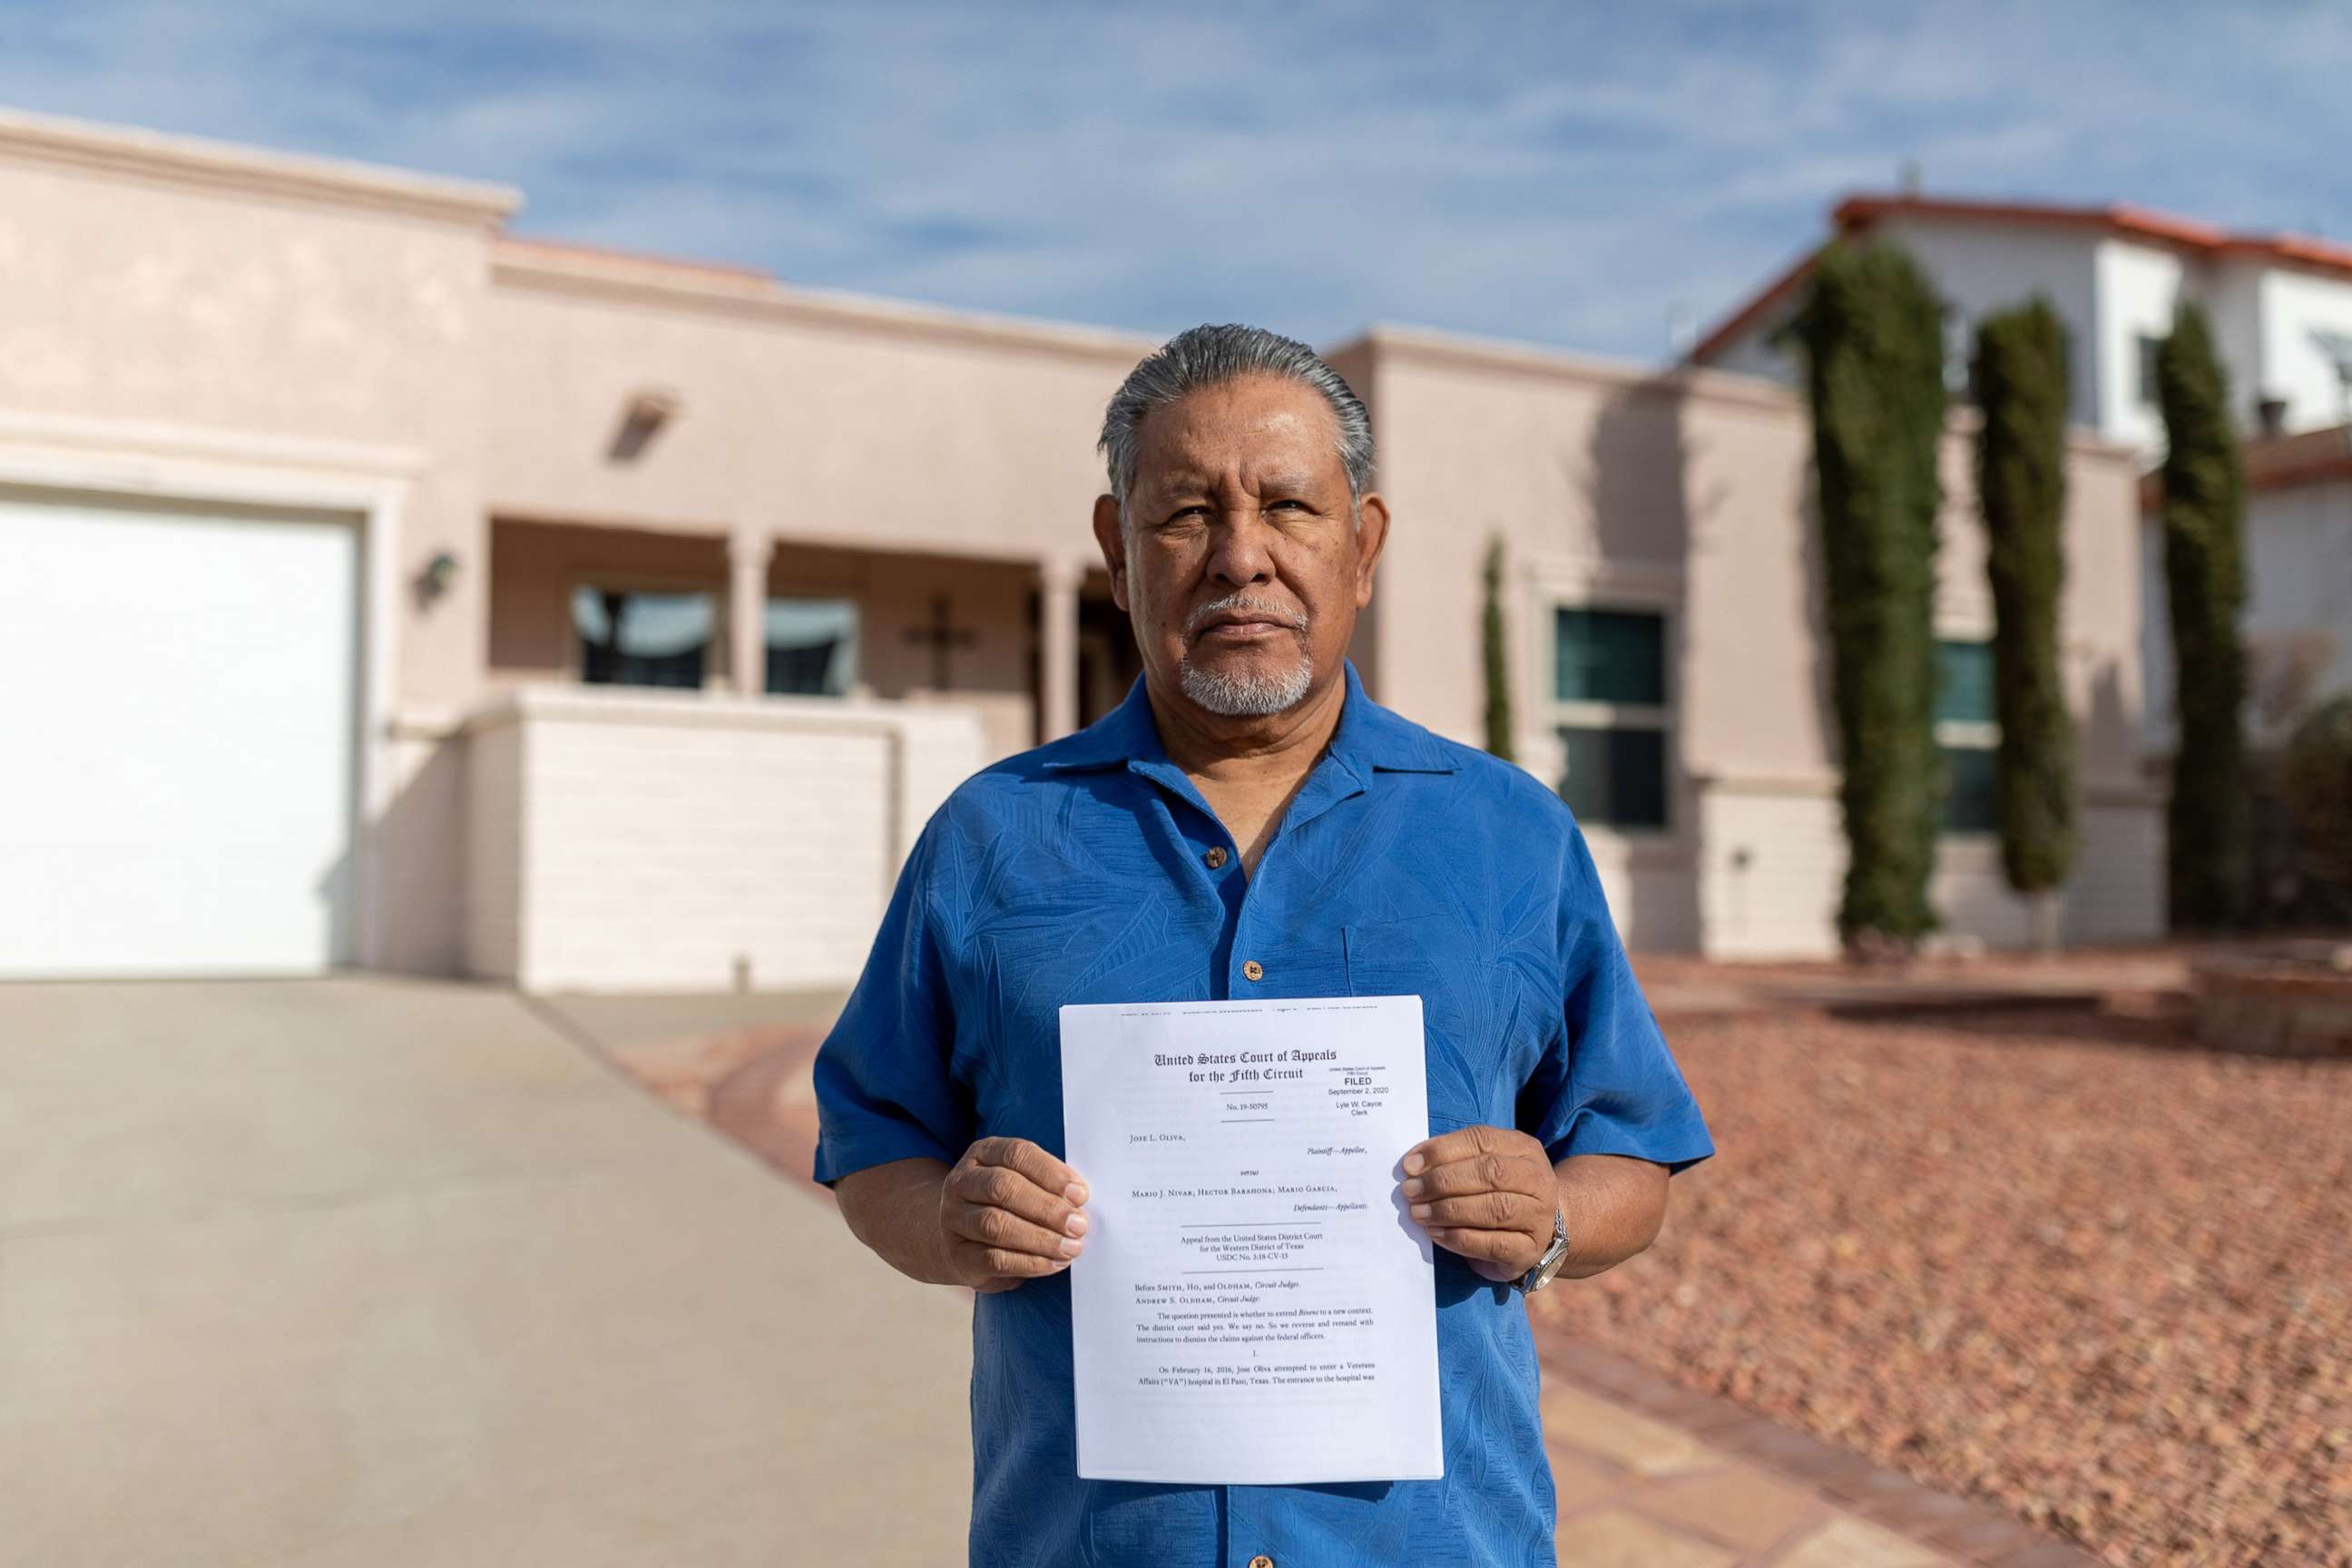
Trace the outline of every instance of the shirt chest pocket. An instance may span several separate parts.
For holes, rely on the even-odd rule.
[[[1479,955],[1474,937],[1454,917],[1433,915],[1350,925],[1343,929],[1349,994],[1360,996],[1416,994],[1423,998],[1430,1124],[1433,1134],[1472,1124],[1513,1126],[1517,1092],[1533,1068],[1541,1036],[1517,970]]]

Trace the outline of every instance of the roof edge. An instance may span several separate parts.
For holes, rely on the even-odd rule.
[[[402,214],[476,227],[494,227],[522,205],[521,192],[508,185],[425,174],[358,162],[278,152],[211,139],[99,123],[14,109],[0,109],[0,160],[56,163],[192,185],[244,191]]]
[[[952,340],[1025,347],[1070,355],[1130,363],[1161,346],[1160,340],[1112,329],[958,310],[846,291],[786,285],[769,273],[751,268],[677,260],[615,250],[502,236],[493,244],[492,283],[783,320],[849,324]]]

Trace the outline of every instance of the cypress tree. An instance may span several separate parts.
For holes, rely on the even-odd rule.
[[[1486,751],[1505,761],[1515,761],[1514,718],[1509,681],[1507,639],[1501,603],[1503,542],[1498,534],[1491,539],[1484,567],[1483,633],[1486,704]]]
[[[2032,901],[2036,942],[2046,948],[2057,944],[2055,893],[2070,872],[2077,848],[2074,731],[2063,690],[2057,620],[2064,578],[2062,527],[2064,505],[2068,347],[2063,325],[2046,300],[2038,297],[2021,309],[1986,319],[1980,325],[1970,374],[1981,420],[1976,449],[1977,487],[1989,543],[1988,570],[1996,619],[1993,657],[1998,721],[1997,810],[2004,869],[2011,887]]]
[[[2176,742],[2168,810],[2168,868],[2170,921],[2178,930],[2226,925],[2236,913],[2246,848],[2246,775],[2242,715],[2246,681],[2238,620],[2244,598],[2242,527],[2244,477],[2239,442],[2228,417],[2228,381],[2214,352],[2207,318],[2195,303],[2183,300],[2157,358],[2158,394],[2168,444],[2162,468],[2164,560],[2176,669]]]
[[[1841,763],[1840,805],[1850,854],[1838,924],[1850,952],[1908,946],[1935,923],[1927,896],[1946,781],[1933,731],[1937,675],[1933,620],[1936,522],[1941,498],[1937,462],[1946,411],[1941,304],[1925,273],[1907,254],[1889,244],[1828,246],[1814,265],[1811,292],[1790,328],[1806,358]]]

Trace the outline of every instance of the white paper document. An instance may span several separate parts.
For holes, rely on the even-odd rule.
[[[1071,1270],[1078,1476],[1090,1479],[1185,1484],[1283,1484],[1438,1478],[1443,1472],[1432,1246],[1398,1195],[1401,1156],[1428,1135],[1422,999],[1407,996],[1066,1006],[1060,1016],[1067,1161],[1090,1185],[1087,1245]]]

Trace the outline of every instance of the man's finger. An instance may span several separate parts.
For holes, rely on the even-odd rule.
[[[1465,1195],[1491,1191],[1508,1191],[1540,1199],[1557,1185],[1557,1176],[1540,1161],[1484,1152],[1445,1163],[1435,1163],[1405,1179],[1402,1189],[1409,1199],[1431,1199]]]
[[[1444,1227],[1456,1226],[1499,1230],[1515,1230],[1531,1235],[1539,1222],[1543,1231],[1549,1232],[1554,1214],[1537,1196],[1517,1192],[1491,1191],[1470,1195],[1412,1204],[1409,1208],[1413,1218],[1426,1226]]]
[[[1047,1191],[1020,1171],[1006,1165],[976,1164],[964,1167],[951,1175],[948,1188],[950,1198],[977,1206],[1000,1208],[1054,1231],[1065,1231],[1075,1208],[1059,1190]]]
[[[1540,1255],[1526,1232],[1458,1227],[1441,1227],[1429,1230],[1433,1242],[1467,1258],[1482,1258],[1513,1266],[1517,1272],[1524,1272]]]
[[[1541,1156],[1541,1145],[1527,1134],[1512,1130],[1481,1124],[1465,1127],[1427,1140],[1407,1151],[1402,1161],[1406,1174],[1417,1174],[1421,1169],[1490,1153],[1501,1156]]]
[[[981,1163],[1007,1167],[1022,1173],[1042,1189],[1063,1196],[1070,1203],[1082,1205],[1086,1200],[1086,1185],[1076,1171],[1033,1142],[1013,1138],[992,1137],[973,1145],[972,1155]]]
[[[961,1241],[957,1244],[971,1266],[966,1272],[984,1276],[1025,1279],[1041,1277],[1055,1273],[1067,1267],[1069,1258],[1050,1258]]]
[[[1024,1219],[1006,1208],[966,1204],[961,1206],[949,1222],[953,1234],[969,1241],[999,1249],[1055,1258],[1076,1257],[1082,1245],[1079,1238],[1056,1228],[1052,1228]]]

